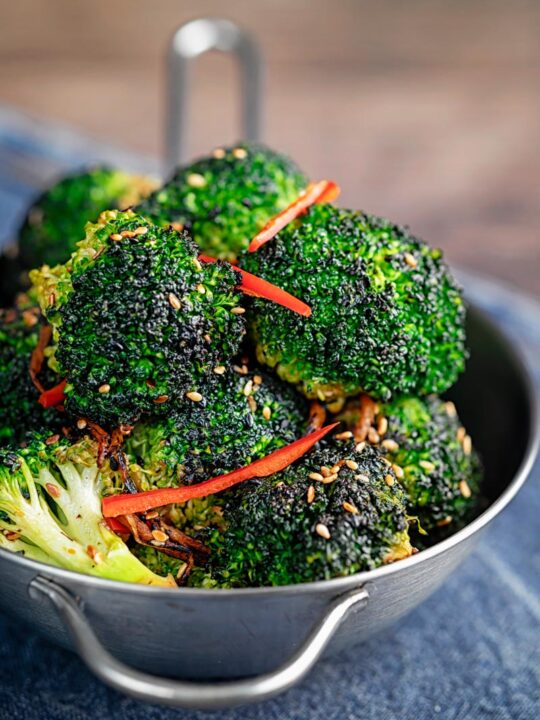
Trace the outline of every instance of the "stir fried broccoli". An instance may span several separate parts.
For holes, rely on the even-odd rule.
[[[132,212],[106,211],[97,223],[87,225],[87,237],[65,265],[33,271],[31,277],[43,311],[55,331],[50,365],[68,380],[65,407],[69,414],[84,417],[106,426],[134,423],[142,413],[166,413],[168,404],[200,400],[199,388],[214,368],[228,362],[237,352],[245,331],[239,294],[235,290],[240,275],[224,263],[200,264],[196,247],[186,234],[154,226]]]
[[[214,380],[206,385],[201,402],[180,405],[172,408],[169,416],[148,420],[138,424],[126,443],[131,475],[139,487],[144,490],[154,487],[165,487],[198,482],[246,465],[296,440],[304,433],[308,414],[307,403],[295,390],[264,371],[250,370],[243,364],[234,368],[218,367]]]
[[[84,227],[87,222],[96,220],[102,211],[112,208],[124,209],[137,203],[155,188],[155,182],[146,177],[130,175],[121,171],[105,167],[97,167],[64,178],[45,191],[34,203],[27,213],[19,232],[19,256],[22,267],[28,270],[46,264],[52,266],[65,262],[76,249],[76,243],[84,237]]]
[[[30,373],[31,355],[37,345],[42,326],[39,309],[22,304],[21,307],[0,311],[0,385],[2,392],[0,403],[0,446],[8,446],[20,444],[34,431],[47,429],[52,434],[58,432],[61,426],[61,417],[55,409],[44,410],[38,403],[39,393],[31,380]],[[39,378],[46,384],[54,384],[55,380],[52,372],[46,368]]]
[[[454,403],[444,401],[436,396],[430,396],[426,398],[404,397],[375,407],[377,411],[367,433],[368,439],[377,445],[391,462],[398,477],[408,496],[408,510],[410,514],[418,517],[420,527],[427,531],[451,525],[454,530],[470,517],[478,498],[481,464],[468,435],[459,418]],[[358,420],[358,403],[352,399],[340,417],[350,426],[354,426]]]
[[[390,468],[377,449],[367,446],[359,453],[351,441],[330,441],[281,472],[268,478],[252,481],[230,496],[224,507],[224,518],[228,528],[223,532],[213,530],[208,541],[212,551],[209,572],[200,571],[193,574],[191,583],[212,586],[243,586],[278,585],[327,579],[370,569],[409,556],[413,551],[409,538],[404,493]]]
[[[241,260],[242,267],[270,281],[279,280],[281,287],[308,303],[313,313],[307,318],[288,315],[279,308],[269,308],[254,300],[249,319],[250,332],[260,362],[274,368],[283,379],[298,385],[307,396],[329,401],[344,395],[353,395],[362,390],[384,400],[397,393],[427,394],[446,390],[463,370],[465,357],[464,305],[460,292],[443,261],[439,250],[435,250],[388,221],[361,213],[321,205],[312,207],[304,217],[292,223],[256,252],[245,254]]]
[[[164,187],[156,191],[137,208],[138,212],[159,225],[179,224],[188,230],[202,249],[209,254],[222,259],[233,260],[242,250],[246,249],[251,239],[267,222],[270,218],[294,200],[307,184],[307,179],[289,158],[260,145],[241,143],[232,147],[216,149],[212,155],[180,169]]]
[[[73,444],[64,439],[52,445],[40,438],[35,438],[26,448],[15,451],[3,451],[0,455],[0,547],[23,555],[28,558],[67,569],[109,579],[161,586],[175,586],[172,578],[159,577],[146,568],[129,550],[123,541],[108,528],[101,514],[100,491],[100,472],[96,463],[96,449],[92,441],[85,439]]]

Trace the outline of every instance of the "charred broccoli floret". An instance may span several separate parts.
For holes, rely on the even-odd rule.
[[[26,448],[15,451],[1,451],[0,456],[0,547],[23,555],[28,558],[78,572],[115,580],[163,586],[175,586],[172,578],[159,577],[146,568],[128,549],[122,540],[110,530],[102,517],[100,491],[101,481],[95,444],[86,438],[72,445],[66,439],[52,445],[36,437]]]
[[[392,464],[397,476],[408,495],[408,510],[410,514],[418,517],[420,527],[427,531],[449,526],[453,530],[458,529],[474,510],[477,502],[481,475],[481,463],[468,435],[459,418],[454,403],[440,399],[436,395],[425,398],[403,397],[375,407],[377,411],[367,435],[370,441],[376,444]],[[340,417],[351,427],[357,422],[357,403],[352,399]]]
[[[168,417],[152,419],[138,424],[126,442],[125,448],[129,458],[131,475],[142,490],[199,482],[244,466],[294,441],[304,434],[308,413],[307,403],[293,388],[262,370],[248,370],[246,364],[235,368],[216,368],[221,374],[205,387],[203,398],[197,403],[183,404],[170,410]]]
[[[90,221],[96,221],[102,211],[112,208],[124,209],[137,203],[155,188],[155,182],[145,177],[130,175],[121,171],[105,167],[97,167],[62,179],[47,190],[34,202],[27,214],[19,231],[19,256],[21,265],[28,270],[46,264],[51,266],[65,262],[76,248],[76,244],[84,237],[84,225]]]
[[[0,386],[1,390],[0,409],[0,446],[16,445],[24,441],[32,431],[48,430],[51,435],[57,432],[61,425],[61,417],[55,409],[44,410],[38,403],[39,394],[30,377],[30,367],[31,355],[37,345],[42,325],[39,308],[27,307],[23,306],[7,310],[0,310]],[[54,374],[46,368],[40,375],[40,380],[47,386],[55,383]]]
[[[388,221],[361,213],[321,205],[313,206],[303,218],[295,221],[257,251],[243,255],[241,266],[269,281],[279,280],[280,286],[309,304],[313,310],[310,318],[288,315],[280,308],[268,308],[255,299],[248,319],[259,362],[274,368],[282,378],[299,386],[306,395],[328,401],[363,390],[381,399],[387,399],[394,393],[425,394],[447,390],[463,369],[465,357],[464,307],[461,293],[442,259],[440,250],[435,250]]]
[[[188,166],[180,168],[166,185],[152,194],[136,210],[158,224],[178,223],[187,229],[205,252],[219,258],[231,260],[247,247],[251,239],[267,222],[270,218],[294,200],[307,184],[307,178],[289,158],[260,145],[241,143],[232,147],[216,149],[212,156],[201,159]]]
[[[251,481],[230,495],[224,507],[224,518],[228,528],[223,532],[213,531],[208,542],[213,551],[209,573],[198,572],[193,575],[191,584],[235,586],[281,585],[333,578],[375,568],[383,564],[409,556],[413,552],[409,538],[404,493],[391,470],[377,449],[367,446],[358,453],[353,442],[330,441],[281,472],[268,478]]]
[[[186,234],[152,225],[132,212],[107,211],[101,215],[99,223],[87,225],[87,237],[65,265],[33,271],[31,277],[43,311],[55,332],[50,363],[67,381],[65,406],[68,413],[84,417],[106,426],[134,423],[143,412],[165,413],[169,403],[196,402],[199,397],[198,389],[206,376],[236,354],[244,334],[244,321],[239,311],[240,296],[235,290],[240,275],[229,266],[219,263],[202,265],[198,260],[196,247]]]

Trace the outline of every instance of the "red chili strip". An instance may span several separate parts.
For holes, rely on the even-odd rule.
[[[67,384],[67,380],[64,380],[57,385],[41,394],[38,400],[39,404],[46,408],[56,407],[62,404],[65,399],[65,389]]]

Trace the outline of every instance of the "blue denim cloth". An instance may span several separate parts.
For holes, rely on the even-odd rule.
[[[483,720],[539,720],[540,712],[540,470],[539,465],[513,504],[495,521],[473,556],[462,565],[433,597],[385,633],[334,660],[320,663],[308,679],[285,695],[259,705],[219,713],[183,712],[142,704],[107,689],[90,674],[77,657],[46,642],[28,630],[0,616],[0,720],[106,720],[165,720],[172,718],[227,720],[361,720]],[[9,238],[20,213],[37,186],[55,174],[82,163],[99,159],[141,169],[141,163],[111,148],[95,145],[67,130],[48,127],[0,107],[0,239]],[[540,304],[482,279],[462,274],[469,296],[489,311],[526,350],[540,386]],[[153,167],[147,161],[142,169]]]

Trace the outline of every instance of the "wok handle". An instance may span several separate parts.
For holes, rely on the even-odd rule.
[[[243,139],[257,141],[260,137],[262,94],[262,59],[257,45],[251,36],[229,20],[213,18],[201,18],[189,22],[179,27],[174,33],[170,42],[168,54],[167,99],[165,139],[165,170],[167,175],[175,166],[186,161],[187,112],[189,89],[189,65],[192,60],[209,51],[216,50],[235,55],[240,68],[242,88],[242,113]],[[215,109],[216,117],[219,122],[219,110]]]
[[[33,599],[47,598],[54,606],[58,614],[67,627],[76,649],[82,659],[93,673],[106,684],[119,691],[144,701],[164,704],[180,708],[219,709],[268,699],[288,689],[302,679],[312,668],[321,655],[341,623],[353,607],[362,608],[366,605],[369,596],[365,588],[358,588],[336,597],[329,605],[320,619],[313,627],[304,643],[294,655],[276,670],[253,678],[229,681],[209,682],[186,681],[157,677],[132,668],[116,659],[105,649],[96,636],[76,599],[66,589],[49,579],[38,576],[29,584],[29,592]]]

